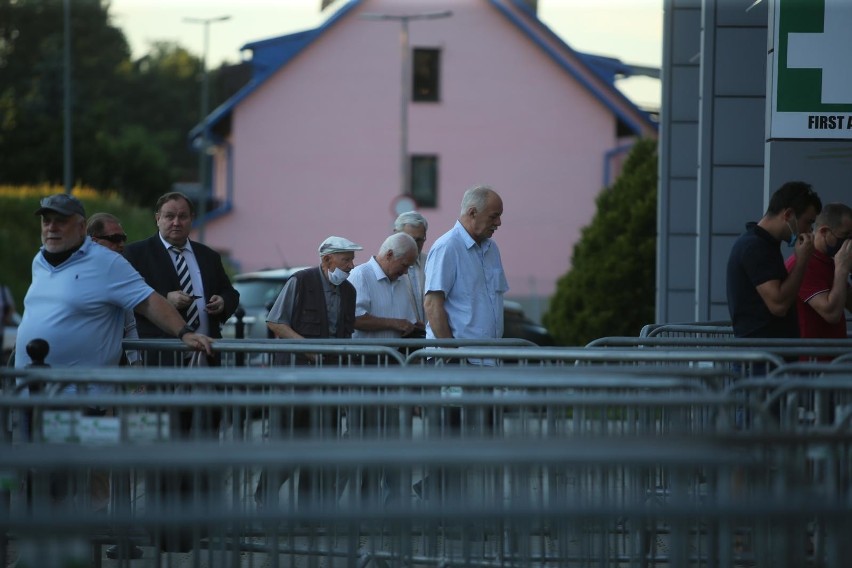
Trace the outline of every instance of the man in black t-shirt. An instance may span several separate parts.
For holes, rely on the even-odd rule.
[[[820,199],[808,183],[797,181],[784,183],[772,196],[766,212],[759,222],[747,224],[745,233],[740,236],[732,247],[727,266],[727,298],[735,337],[799,338],[795,301],[809,259],[814,249],[812,231],[813,224],[822,207]],[[780,248],[781,242],[785,242],[791,247],[795,247],[796,264],[790,273],[786,270]]]

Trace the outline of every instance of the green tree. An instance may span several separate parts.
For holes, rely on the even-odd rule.
[[[125,90],[122,95],[127,109],[122,121],[108,184],[132,202],[149,205],[160,195],[168,190],[175,181],[193,180],[197,177],[197,154],[190,148],[187,133],[198,120],[200,88],[198,81],[200,60],[178,44],[170,42],[154,42],[146,55],[127,65],[123,72]]]
[[[154,42],[147,55],[132,62],[123,32],[111,24],[107,0],[73,0],[71,7],[73,182],[102,190],[115,189],[130,202],[149,205],[175,182],[197,178],[197,154],[190,148],[187,133],[199,121],[200,59],[173,42]],[[63,0],[0,0],[0,184],[61,183],[63,174]]]
[[[571,269],[557,282],[557,289],[543,322],[560,345],[583,345],[601,336],[637,335],[643,325],[652,322],[654,315],[655,290],[657,188],[657,144],[655,140],[641,140],[634,146],[619,177],[612,186],[603,190],[596,200],[597,210],[591,224],[584,228],[580,239],[574,247]]]
[[[63,5],[62,0],[0,0],[0,98],[0,183],[61,182],[63,169]],[[102,187],[102,180],[98,178],[98,164],[104,149],[110,142],[123,107],[121,99],[115,94],[118,68],[129,59],[129,48],[122,32],[110,24],[107,5],[98,0],[75,0],[71,7],[72,112],[73,116],[74,178]]]

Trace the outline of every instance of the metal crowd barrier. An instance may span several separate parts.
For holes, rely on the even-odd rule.
[[[841,358],[846,361],[852,351],[852,339],[743,338],[699,337],[603,337],[590,342],[586,347],[603,348],[659,348],[663,349],[684,348],[743,349],[766,351],[790,360],[817,361],[826,361]]]
[[[639,337],[733,337],[733,329],[730,321],[707,321],[705,322],[665,323],[659,324],[646,324],[640,331]]]
[[[591,566],[732,566],[735,562],[777,566],[842,566],[849,552],[850,463],[848,419],[835,420],[833,429],[805,429],[784,419],[799,405],[797,390],[780,390],[780,382],[739,397],[748,388],[718,390],[735,382],[732,365],[760,364],[780,370],[784,359],[760,351],[700,349],[576,349],[436,347],[414,351],[397,366],[366,364],[362,358],[388,353],[369,344],[348,351],[340,346],[301,342],[294,354],[319,353],[333,363],[315,366],[107,369],[35,369],[2,375],[47,387],[29,396],[5,393],[0,399],[1,414],[32,412],[30,437],[3,442],[0,463],[9,496],[0,525],[16,545],[32,542],[37,553],[49,537],[95,544],[92,563],[102,563],[102,543],[142,546],[145,565],[238,566],[338,565]],[[296,471],[278,491],[278,501],[257,510],[254,497],[259,472]],[[107,514],[92,512],[93,490],[107,475],[113,482]],[[309,428],[297,429],[293,410],[308,409]],[[296,490],[304,471],[315,483],[307,495]],[[470,360],[503,363],[493,367],[470,364]],[[77,385],[76,395],[62,394],[69,383]],[[86,416],[94,409],[113,416]],[[29,501],[18,483],[33,491]],[[182,351],[174,340],[167,349]]]
[[[848,470],[849,437],[720,433],[685,436],[561,438],[499,440],[479,438],[440,440],[309,440],[266,444],[176,441],[119,446],[21,445],[0,453],[0,470],[24,475],[34,469],[33,484],[43,486],[54,473],[75,480],[79,492],[96,470],[153,479],[183,471],[215,483],[219,493],[198,491],[183,502],[144,499],[135,510],[116,510],[105,520],[77,503],[45,503],[46,487],[28,509],[19,503],[0,518],[0,530],[12,533],[17,542],[40,542],[50,537],[71,541],[109,530],[143,546],[149,566],[163,560],[156,550],[173,535],[186,535],[192,552],[174,553],[181,565],[202,566],[216,556],[219,566],[288,566],[306,558],[324,565],[511,566],[547,565],[568,566],[733,566],[735,562],[777,566],[806,566],[818,559],[821,566],[843,567],[849,551],[848,480],[835,476],[820,484],[804,481],[801,457],[818,446]],[[459,478],[459,490],[433,498],[380,505],[343,498],[333,507],[285,507],[256,511],[247,506],[233,482],[248,463],[267,468],[294,466],[352,472],[360,468],[414,469],[425,462],[441,469],[442,476]]]
[[[625,367],[664,366],[681,366],[701,368],[715,368],[721,379],[741,377],[764,373],[784,364],[784,360],[777,355],[756,349],[735,350],[731,349],[717,350],[693,348],[654,349],[589,347],[506,349],[468,347],[455,349],[429,348],[416,351],[406,358],[406,365],[421,364],[482,364],[499,365],[507,363],[522,365],[617,365]]]
[[[467,339],[341,339],[331,338],[304,340],[269,339],[244,340],[230,339],[218,339],[214,344],[215,351],[220,355],[222,366],[257,366],[261,367],[305,364],[298,356],[310,353],[318,356],[316,364],[320,366],[354,366],[399,365],[412,351],[428,347],[453,347],[476,346],[499,347],[535,347],[534,343],[524,339],[514,338],[473,340]],[[146,366],[174,365],[174,352],[187,352],[187,348],[180,342],[172,339],[146,340],[125,340],[123,344],[124,350],[137,350],[144,354]],[[185,366],[190,359],[180,357],[176,365]]]

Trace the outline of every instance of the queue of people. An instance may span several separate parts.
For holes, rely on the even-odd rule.
[[[41,217],[42,246],[32,262],[32,283],[26,295],[16,346],[15,367],[31,364],[25,347],[33,338],[47,339],[51,348],[46,362],[53,366],[108,366],[140,363],[140,355],[121,351],[124,337],[176,338],[201,355],[200,365],[219,365],[211,346],[239,304],[239,293],[233,288],[217,252],[189,238],[195,214],[190,198],[175,192],[163,195],[156,204],[156,234],[125,246],[127,237],[118,218],[103,212],[88,218],[81,202],[68,194],[45,196],[35,214]],[[503,299],[509,287],[494,234],[501,224],[504,203],[498,193],[488,186],[475,186],[464,193],[457,222],[423,254],[428,221],[418,212],[400,214],[391,233],[366,262],[355,265],[355,254],[364,248],[345,237],[331,236],[318,245],[318,265],[295,273],[283,288],[268,315],[266,324],[277,339],[425,337],[429,338],[496,339],[503,335]],[[731,249],[727,267],[728,305],[736,337],[846,337],[844,310],[852,308],[849,274],[852,269],[852,209],[836,202],[823,206],[818,195],[807,182],[788,182],[775,191],[761,220],[749,224]],[[271,428],[281,430],[285,422],[294,426],[293,436],[306,435],[314,428],[338,426],[339,416],[324,417],[330,424],[313,424],[308,408],[295,408]],[[293,471],[263,472],[254,495],[259,508],[275,502],[280,485],[293,476]],[[302,470],[297,494],[304,498],[316,490],[312,483],[322,483],[321,494],[338,498],[344,481]],[[195,427],[207,431],[216,424],[194,425],[188,411],[180,415],[174,435],[189,436]],[[167,361],[160,354],[157,365],[184,366],[179,353]],[[308,366],[316,362],[317,355],[305,353],[292,362]],[[391,489],[396,480],[384,473],[378,482]],[[795,250],[786,262],[780,248],[783,242]],[[184,497],[194,490],[188,482],[177,494]],[[469,363],[486,366],[495,362],[478,359]],[[450,431],[462,428],[457,416]]]
[[[239,295],[226,275],[219,253],[189,238],[195,214],[191,200],[179,192],[164,194],[155,206],[156,234],[130,245],[119,218],[104,212],[87,217],[83,204],[68,193],[43,197],[35,214],[40,217],[42,245],[32,262],[32,283],[26,295],[13,362],[18,369],[32,364],[26,345],[37,337],[51,345],[45,363],[53,367],[140,365],[147,357],[121,349],[125,338],[178,338],[193,352],[201,353],[201,365],[219,365],[211,344],[221,336],[221,327],[238,307]],[[319,266],[295,273],[282,290],[267,318],[268,328],[279,338],[419,337],[500,338],[503,326],[502,296],[508,289],[497,246],[490,238],[500,225],[503,201],[493,189],[481,185],[465,192],[458,224],[437,242],[428,256],[422,253],[429,223],[417,212],[403,213],[375,255],[356,268],[354,258],[361,246],[344,237],[330,236],[319,245]],[[257,505],[263,507],[293,472],[262,473],[256,492]],[[210,489],[202,475],[200,488],[183,479],[176,490],[152,485],[151,494],[179,499]],[[194,423],[189,410],[179,413],[172,435],[188,438],[196,427],[207,433],[217,425]],[[314,426],[306,409],[292,409],[296,435],[307,434]],[[178,352],[168,355],[148,353],[157,366],[186,364]],[[298,493],[305,499],[312,489],[313,472],[301,471]],[[319,478],[333,497],[338,497],[346,480]],[[296,364],[312,365],[316,355],[300,356]],[[176,550],[185,550],[186,539],[179,532]],[[138,549],[124,552],[136,557]]]

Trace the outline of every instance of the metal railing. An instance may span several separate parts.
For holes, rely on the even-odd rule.
[[[1,372],[0,420],[17,428],[0,442],[0,504],[0,550],[32,542],[34,551],[47,550],[47,540],[84,541],[87,560],[98,566],[104,543],[138,544],[144,549],[146,565],[286,566],[305,562],[328,565],[601,566],[729,566],[739,564],[842,567],[849,554],[852,447],[848,391],[852,375],[844,365],[789,363],[771,351],[722,347],[551,348],[430,344],[403,357],[397,345],[273,342],[217,342],[215,348],[226,362],[241,354],[320,354],[319,365],[121,368],[117,369],[45,368]],[[106,478],[112,485],[107,514],[92,512],[96,487]],[[256,508],[260,473],[269,477],[276,498]],[[178,341],[141,343],[170,354],[186,351]],[[766,379],[749,379],[751,365],[762,365],[770,374]],[[30,415],[27,432],[20,429],[23,415]],[[308,492],[299,485],[303,478],[313,481]],[[24,396],[31,384],[43,387]],[[297,412],[309,417],[300,427]]]

